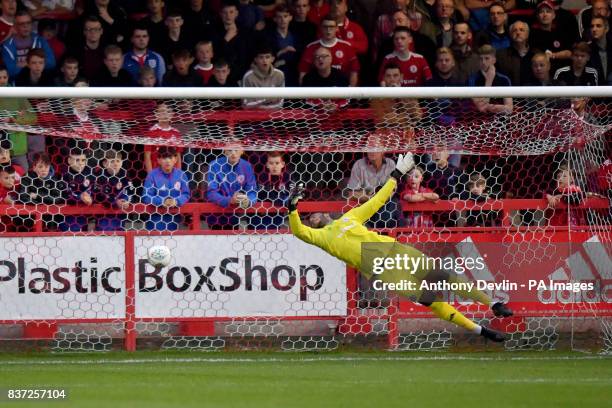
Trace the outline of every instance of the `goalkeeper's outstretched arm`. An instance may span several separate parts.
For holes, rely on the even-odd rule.
[[[414,160],[411,153],[407,153],[404,155],[399,155],[397,162],[396,167],[391,174],[389,179],[381,189],[371,198],[365,203],[360,206],[353,209],[346,214],[352,216],[362,223],[366,222],[370,218],[390,199],[400,179],[414,167]]]

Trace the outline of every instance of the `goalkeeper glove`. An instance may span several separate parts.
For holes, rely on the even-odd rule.
[[[402,177],[415,167],[413,156],[412,153],[408,152],[404,155],[400,154],[398,158],[395,168],[391,174],[391,177],[394,177],[398,181],[400,181]]]
[[[292,183],[290,187],[290,191],[288,201],[288,208],[290,213],[296,210],[299,200],[303,198],[303,193],[305,188],[304,183],[299,182],[297,183]]]

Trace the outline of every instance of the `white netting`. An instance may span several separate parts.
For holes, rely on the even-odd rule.
[[[347,345],[409,350],[447,349],[463,342],[480,347],[481,340],[448,323],[432,318],[430,311],[390,292],[375,290],[371,281],[288,233],[286,211],[289,183],[300,181],[307,185],[300,210],[303,215],[326,212],[339,215],[371,197],[392,171],[397,152],[414,150],[419,168],[367,224],[405,242],[446,244],[460,254],[459,242],[470,242],[481,252],[491,241],[497,247],[499,268],[483,278],[498,282],[511,278],[510,269],[561,282],[594,282],[588,303],[566,291],[540,291],[537,298],[510,299],[516,306],[514,318],[494,318],[488,306],[465,303],[455,296],[457,309],[475,321],[507,333],[506,350],[574,348],[610,351],[610,322],[612,297],[610,184],[612,175],[609,100],[568,95],[564,98],[513,98],[512,114],[485,114],[476,108],[484,101],[450,98],[358,99],[345,100],[285,99],[284,108],[273,111],[241,110],[240,99],[175,99],[144,100],[110,98],[22,100],[26,110],[0,108],[1,126],[7,133],[2,152],[12,148],[14,155],[1,154],[0,181],[4,182],[0,260],[0,303],[9,305],[0,316],[1,343],[17,347],[50,338],[54,350],[109,350],[121,346],[213,350],[268,347],[286,350],[334,349]],[[171,248],[174,263],[158,272],[145,262],[147,247],[161,244]],[[179,151],[172,164],[181,173],[166,184],[150,174],[175,147]],[[36,142],[26,154],[20,149],[24,139]],[[496,94],[487,103],[503,103],[504,94]],[[8,163],[30,167],[28,174]],[[231,200],[236,193],[247,197]]]

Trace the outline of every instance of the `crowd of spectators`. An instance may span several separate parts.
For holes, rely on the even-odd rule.
[[[610,5],[606,0],[596,0],[575,15],[554,1],[409,0],[288,0],[258,0],[122,1],[118,0],[28,1],[0,0],[0,86],[245,87],[328,86],[481,86],[612,85]],[[225,207],[248,208],[263,200],[283,206],[290,178],[287,155],[276,152],[246,160],[240,147],[226,150],[200,172],[201,151],[149,144],[133,158],[121,146],[80,140],[65,140],[11,130],[4,133],[0,157],[11,154],[0,170],[0,200],[5,203],[108,205],[123,209],[135,202],[171,208],[199,198]],[[371,222],[376,226],[431,226],[435,224],[474,225],[496,225],[495,214],[478,214],[470,218],[459,212],[451,219],[439,219],[426,214],[400,215],[400,201],[416,202],[452,199],[480,201],[496,197],[502,192],[491,184],[500,174],[489,174],[495,163],[482,171],[468,165],[469,158],[448,154],[441,150],[423,157],[396,201],[390,202]],[[392,167],[392,159],[374,152],[350,164],[349,198],[362,201],[371,196]],[[168,104],[142,101],[136,110],[155,120],[141,130],[153,137],[169,141],[182,137],[171,121],[174,113]],[[381,120],[392,116],[399,127],[410,128],[423,117],[417,100],[372,101],[373,113]],[[37,123],[36,112],[46,110],[39,100],[0,100],[0,110],[17,114],[1,119],[23,125]],[[285,222],[281,214],[251,216],[248,220],[231,214],[208,216],[207,223],[212,229],[230,226],[281,226]],[[88,100],[77,100],[69,108],[80,133],[95,133],[95,115]],[[492,99],[478,98],[471,100],[473,110],[482,114],[509,114],[516,108],[512,98]],[[230,109],[282,109],[285,100],[261,98],[221,106]],[[146,229],[178,229],[183,221],[178,214],[160,213],[146,220]],[[69,216],[50,219],[60,230],[73,231],[93,227],[87,217]],[[104,230],[123,229],[126,216],[96,218],[94,229]],[[347,105],[349,101],[309,101],[331,111]],[[122,167],[125,161],[144,165],[136,173]],[[440,120],[451,121],[443,108],[439,108]],[[195,192],[193,182],[199,172],[201,179]],[[22,216],[19,228],[31,227]]]

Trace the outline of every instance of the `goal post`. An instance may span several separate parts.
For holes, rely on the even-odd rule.
[[[452,259],[483,258],[484,268],[463,267],[466,281],[479,283],[495,301],[509,302],[516,315],[504,319],[494,317],[488,306],[472,302],[456,291],[442,295],[468,317],[507,334],[506,350],[567,348],[612,351],[612,137],[612,87],[338,88],[76,88],[0,88],[1,153],[13,163],[0,163],[3,199],[0,209],[0,303],[10,305],[0,310],[0,348],[23,349],[40,343],[55,350],[136,350],[146,348],[328,350],[346,346],[407,350],[449,349],[456,345],[490,347],[447,322],[436,320],[430,310],[376,283],[325,252],[294,237],[288,229],[286,207],[290,183],[303,182],[307,189],[298,210],[307,224],[311,214],[328,213],[335,218],[369,199],[387,178],[399,153],[413,151],[418,167],[366,225],[430,255]],[[174,256],[170,266],[156,270],[146,262],[147,247],[166,244]],[[282,100],[281,109],[244,109],[244,100]],[[172,161],[166,172],[162,169],[165,159]]]

